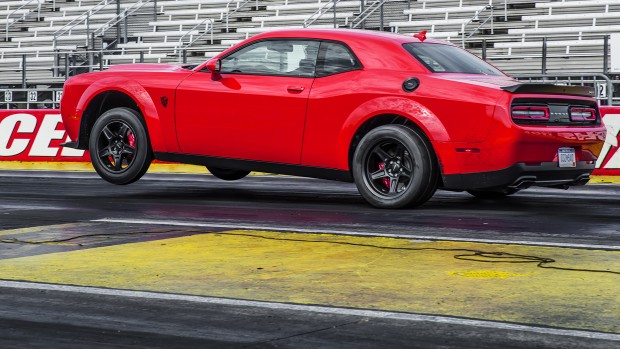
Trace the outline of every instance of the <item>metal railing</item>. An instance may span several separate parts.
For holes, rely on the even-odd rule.
[[[330,10],[334,11],[333,12],[333,22],[334,28],[337,28],[337,4],[342,0],[331,0],[327,2],[322,6],[314,13],[304,20],[303,25],[304,28],[307,28],[319,19]]]
[[[378,10],[383,8],[384,4],[390,0],[375,0],[369,5],[363,0],[361,2],[362,7],[360,14],[350,21],[350,28],[355,28],[361,25],[364,29],[364,24],[367,18],[373,14]],[[383,28],[383,17],[382,15],[380,20],[381,24],[380,27]]]
[[[525,74],[512,76],[519,80],[524,80],[530,82],[551,83],[563,85],[570,85],[591,86],[595,88],[595,97],[599,103],[599,105],[604,104],[610,106],[614,104],[614,100],[620,101],[620,97],[614,97],[614,84],[620,86],[620,81],[611,80],[607,75],[600,73],[567,73],[565,74],[556,73],[552,74]]]
[[[53,35],[52,45],[55,49],[57,46],[57,41],[59,37],[67,33],[71,34],[71,31],[75,29],[79,25],[86,22],[87,28],[87,33],[91,32],[88,27],[90,23],[90,17],[95,14],[107,7],[114,0],[102,0],[90,9],[79,15],[75,18],[54,32]],[[88,34],[87,39],[88,41]]]
[[[494,9],[492,4],[488,4],[476,11],[474,15],[467,22],[462,25],[461,35],[461,39],[462,47],[465,48],[465,42],[469,39],[481,29],[484,25],[490,21],[491,25],[491,34],[494,34]],[[478,23],[478,26],[469,32],[469,34],[466,33],[468,24],[469,25],[473,23]],[[490,13],[483,19],[480,18],[485,16],[485,12],[490,10]]]
[[[101,25],[101,27],[93,31],[91,35],[98,36],[104,36],[105,32],[120,22],[125,20],[143,7],[147,4],[153,0],[139,0],[129,7],[125,8],[119,15],[113,18]],[[87,44],[88,47],[88,41]]]
[[[0,89],[0,109],[58,109],[60,105],[60,99],[62,95],[62,88],[35,88],[25,89],[16,88],[14,89]]]
[[[42,3],[46,0],[30,0],[16,9],[6,15],[5,21],[6,19],[5,32],[5,41],[8,41],[9,37],[9,28],[13,25],[28,18],[32,13],[37,13],[37,20],[40,20],[40,15]],[[36,11],[32,11],[32,8],[28,12],[22,13],[18,11],[22,10],[25,7],[29,5],[34,2],[37,2]],[[11,22],[9,20],[15,13],[22,16],[18,18]]]
[[[175,51],[178,48],[179,60],[186,63],[186,58],[187,48],[191,47],[194,43],[205,35],[210,31],[210,41],[212,45],[214,41],[213,26],[214,28],[214,20],[210,18],[206,18],[201,22],[189,30],[189,31],[179,38],[177,47],[175,47]],[[192,39],[191,34],[195,29],[200,27],[204,24],[205,26],[205,30]],[[183,47],[183,39],[188,35],[190,35],[190,41]]]
[[[241,3],[237,0],[229,0],[226,6],[227,12],[226,10],[225,20],[226,32],[229,32],[229,21],[231,16],[236,13],[247,4],[254,0],[247,0],[246,0]],[[236,8],[232,11],[229,10],[230,6],[233,2],[237,4]],[[255,0],[256,2],[256,7],[258,10],[258,0]]]

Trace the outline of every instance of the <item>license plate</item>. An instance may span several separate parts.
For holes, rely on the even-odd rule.
[[[575,150],[576,149],[568,147],[558,148],[558,153],[559,167],[576,167],[576,163]]]

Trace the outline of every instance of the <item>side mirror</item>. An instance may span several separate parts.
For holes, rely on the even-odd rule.
[[[206,68],[212,73],[219,73],[221,69],[221,60],[219,59],[213,59],[209,61],[208,61],[206,65]]]

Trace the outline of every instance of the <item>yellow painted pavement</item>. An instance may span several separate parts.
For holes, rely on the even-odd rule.
[[[246,299],[433,314],[620,333],[620,274],[601,271],[620,271],[620,251],[614,251],[458,242],[436,242],[389,238],[251,231],[229,231],[218,233],[208,233],[170,239],[0,260],[0,278],[4,279],[103,287]],[[548,267],[565,268],[569,270],[552,269]]]
[[[64,171],[87,172],[94,172],[95,170],[90,162],[36,162],[14,161],[0,161],[0,170],[15,170],[38,171]],[[177,173],[200,174],[206,174],[210,172],[203,166],[172,163],[163,163],[155,162],[150,165],[148,172],[153,173]],[[266,173],[252,172],[251,175],[263,175]]]

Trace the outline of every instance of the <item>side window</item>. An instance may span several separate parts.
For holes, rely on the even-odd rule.
[[[221,73],[244,74],[270,75],[279,76],[314,77],[317,57],[319,46],[319,41],[301,40],[268,40],[255,43],[245,47],[222,59]]]
[[[357,59],[347,47],[342,44],[331,42],[322,42],[317,63],[317,75],[318,77],[336,74],[349,71],[360,69],[361,65]]]

